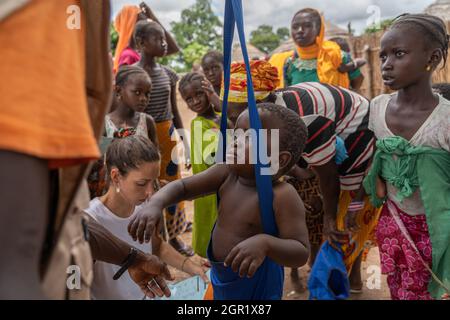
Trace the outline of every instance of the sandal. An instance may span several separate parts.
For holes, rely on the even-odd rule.
[[[350,293],[353,294],[362,294],[363,292],[363,290],[361,289],[350,289]]]
[[[363,292],[363,285],[361,282],[361,285],[356,286],[355,284],[352,288],[352,284],[350,284],[350,293],[353,294],[362,294]]]

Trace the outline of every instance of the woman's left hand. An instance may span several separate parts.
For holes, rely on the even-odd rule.
[[[209,280],[206,274],[206,272],[209,270],[203,264],[201,265],[198,264],[193,262],[189,259],[188,258],[189,265],[184,268],[186,270],[181,270],[193,276],[198,275],[205,283],[209,283]]]

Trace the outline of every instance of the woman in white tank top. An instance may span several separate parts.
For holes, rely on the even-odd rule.
[[[159,175],[160,156],[156,148],[149,139],[138,135],[134,135],[125,138],[116,140],[108,147],[105,158],[109,188],[105,195],[91,200],[89,207],[85,211],[94,219],[101,224],[118,238],[131,244],[138,249],[158,256],[167,264],[191,275],[200,275],[207,283],[208,279],[203,267],[194,263],[190,259],[183,256],[172,247],[161,239],[159,235],[159,228],[150,234],[146,234],[146,239],[151,240],[147,243],[136,243],[128,233],[128,227],[134,216],[141,210],[145,210],[146,202],[155,191],[154,185]],[[128,273],[124,274],[117,280],[113,280],[113,276],[120,267],[107,263],[96,261],[94,265],[94,280],[91,291],[92,299],[112,299],[116,300],[131,299],[142,299],[143,294],[139,287],[132,281]]]

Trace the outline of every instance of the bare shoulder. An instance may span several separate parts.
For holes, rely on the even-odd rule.
[[[274,208],[277,212],[277,208],[296,207],[294,208],[303,207],[303,202],[296,189],[290,184],[286,182],[282,182],[273,187],[274,199]]]

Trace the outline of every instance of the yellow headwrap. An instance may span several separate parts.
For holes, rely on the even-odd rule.
[[[321,29],[315,43],[308,47],[297,47],[297,52],[300,58],[306,60],[317,59],[317,73],[320,82],[347,88],[349,88],[350,84],[349,78],[347,73],[341,73],[337,70],[342,63],[342,55],[340,46],[334,42],[324,40],[325,30],[325,22],[322,15],[321,17]],[[283,74],[283,69],[286,59],[294,54],[294,50],[287,53],[285,52],[273,56],[270,60],[277,68],[280,74]]]
[[[280,82],[277,69],[268,62],[263,60],[250,61],[250,67],[255,95],[256,100],[259,101],[263,100],[268,97],[271,92],[276,89]],[[247,74],[244,62],[234,62],[231,64],[230,79],[230,86],[228,102],[243,103],[248,102],[247,83]],[[222,81],[222,85],[220,97],[223,101],[224,91],[224,81]]]

